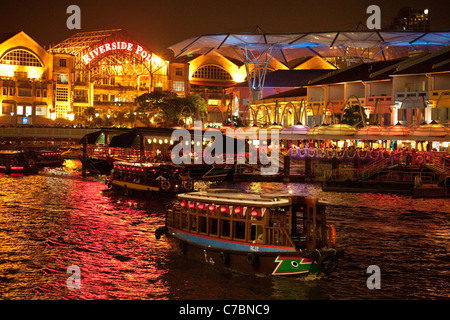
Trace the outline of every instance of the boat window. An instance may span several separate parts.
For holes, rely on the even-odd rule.
[[[190,217],[190,229],[191,231],[195,231],[196,233],[197,229],[197,216],[193,215],[188,216]]]
[[[228,220],[220,220],[221,230],[221,235],[224,237],[230,237],[230,221]]]
[[[188,214],[186,212],[182,212],[181,215],[181,228],[187,230],[189,228],[188,225]]]
[[[201,233],[207,233],[207,218],[204,216],[199,215],[198,218],[198,224],[199,230],[197,230]]]
[[[254,243],[263,243],[264,241],[264,229],[263,225],[259,224],[251,224],[250,233],[250,241]]]
[[[244,240],[245,238],[245,228],[246,222],[244,221],[233,221],[233,238]]]
[[[216,218],[210,218],[210,230],[209,234],[217,236],[218,234],[218,219]]]

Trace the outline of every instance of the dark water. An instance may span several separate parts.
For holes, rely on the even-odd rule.
[[[258,277],[219,272],[214,267],[188,260],[172,252],[164,239],[156,240],[153,231],[164,223],[164,207],[172,200],[165,198],[149,200],[126,197],[105,191],[104,178],[94,177],[82,179],[76,162],[67,162],[66,168],[47,170],[36,176],[16,177],[0,176],[0,299],[234,299],[334,299],[450,299],[450,225],[449,221],[450,201],[442,199],[414,199],[405,196],[391,195],[323,192],[318,184],[246,183],[233,185],[217,184],[257,192],[292,191],[327,199],[330,204],[328,209],[329,223],[336,225],[338,246],[346,252],[346,257],[340,260],[339,269],[329,277],[312,280],[298,280],[270,277]],[[381,289],[369,290],[366,285],[367,276],[366,270],[369,265],[378,265],[381,271]],[[68,290],[66,283],[68,278],[67,267],[77,265],[81,270],[80,289]]]

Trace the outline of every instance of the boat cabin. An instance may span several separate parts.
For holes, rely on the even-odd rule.
[[[317,248],[334,247],[334,243],[330,236],[332,230],[326,224],[326,203],[317,199],[289,194],[256,194],[242,193],[238,190],[218,189],[205,191],[186,193],[178,195],[180,202],[168,210],[166,217],[166,226],[170,229],[178,230],[182,232],[224,240],[250,244],[254,246],[274,246],[283,249],[297,250],[308,249],[313,250]]]

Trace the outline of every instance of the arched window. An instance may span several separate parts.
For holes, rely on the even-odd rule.
[[[205,65],[196,70],[192,77],[195,78],[203,79],[224,80],[233,80],[230,74],[224,69],[220,67],[213,65]]]
[[[13,65],[26,66],[39,67],[43,67],[42,63],[39,60],[34,54],[28,51],[21,49],[17,49],[12,51],[11,51],[5,55],[4,55],[0,61],[1,64]]]

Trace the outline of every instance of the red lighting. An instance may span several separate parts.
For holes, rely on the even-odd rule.
[[[199,204],[198,205],[198,209],[203,210],[205,207],[206,206],[202,203],[201,203]]]
[[[181,207],[186,207],[186,202],[184,201],[183,200],[180,204]]]
[[[223,213],[227,212],[227,210],[228,210],[226,206],[221,206],[220,208],[220,212]]]
[[[209,205],[208,208],[211,212],[215,210],[215,206],[213,205]]]
[[[188,204],[189,208],[194,208],[195,207],[195,203],[193,202],[191,202]]]
[[[241,207],[237,207],[234,209],[234,213],[239,214],[243,213],[242,212],[242,211]]]
[[[252,216],[255,217],[259,217],[260,215],[260,213],[258,211],[254,210],[252,210],[251,213]]]

